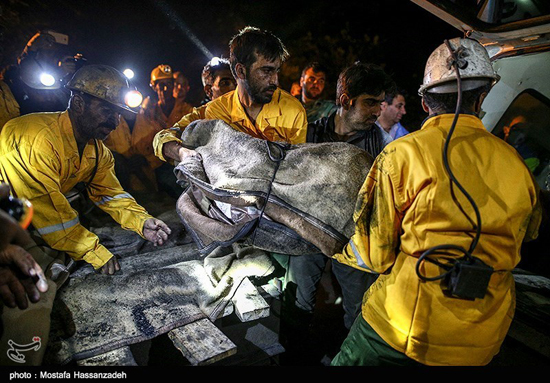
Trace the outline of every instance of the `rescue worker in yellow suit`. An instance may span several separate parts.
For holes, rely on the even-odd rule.
[[[171,167],[163,168],[164,163],[154,155],[153,140],[156,133],[172,126],[185,115],[192,111],[192,106],[185,101],[185,97],[175,97],[182,92],[181,87],[175,88],[176,81],[171,66],[162,64],[152,70],[150,84],[151,88],[156,92],[158,99],[157,103],[149,97],[145,99],[131,129],[129,122],[121,118],[121,123],[113,133],[106,141],[106,145],[114,152],[118,153],[128,160],[127,167],[133,170],[139,180],[131,179],[132,190],[162,190],[177,198],[181,191],[177,185]],[[185,86],[182,90],[189,90]]]
[[[67,262],[63,259],[67,254],[73,261],[84,261],[92,265],[94,269],[103,274],[112,274],[121,269],[115,256],[99,242],[98,237],[80,224],[78,214],[70,205],[66,195],[79,183],[83,183],[91,201],[111,216],[125,229],[133,231],[156,245],[163,245],[171,231],[165,223],[153,217],[142,207],[120,185],[115,175],[113,157],[110,151],[102,142],[118,124],[121,112],[133,112],[124,102],[131,90],[124,75],[112,67],[101,65],[89,65],[78,70],[68,84],[71,94],[68,108],[65,112],[29,114],[9,121],[0,134],[0,180],[9,184],[15,196],[28,199],[34,207],[32,226],[35,242],[42,247],[43,252],[31,253],[48,277],[48,284],[53,292],[67,274],[63,267]],[[0,344],[0,362],[5,358],[8,341],[23,344],[29,343],[34,336],[47,341],[48,332],[43,323],[49,323],[51,306],[34,313],[31,306],[28,311],[4,310],[3,317],[5,332]],[[29,338],[14,339],[14,331],[26,328]],[[29,363],[40,364],[41,349]],[[33,333],[40,328],[32,325],[36,321],[41,321],[41,333]]]
[[[304,108],[298,100],[279,87],[278,75],[280,68],[288,56],[288,52],[279,38],[268,31],[249,26],[243,29],[230,40],[230,67],[237,84],[236,89],[220,96],[205,105],[204,118],[214,120],[222,120],[235,129],[255,137],[273,142],[282,141],[292,144],[304,143],[306,139],[307,121]],[[197,155],[194,151],[183,147],[180,140],[165,134],[155,139],[155,151],[159,157],[179,162],[188,156]],[[177,124],[180,131],[190,119],[185,118]],[[198,115],[192,118],[197,119],[202,112],[197,111]]]
[[[539,187],[519,154],[509,145],[486,130],[478,115],[485,97],[498,79],[485,48],[473,39],[455,38],[440,45],[427,60],[423,84],[419,89],[423,108],[429,115],[420,129],[388,144],[376,159],[359,193],[354,216],[356,232],[342,251],[334,256],[339,261],[366,272],[379,273],[378,279],[364,295],[362,309],[331,365],[487,365],[498,351],[507,333],[514,314],[515,302],[513,270],[520,260],[521,243],[537,238],[542,216]]]

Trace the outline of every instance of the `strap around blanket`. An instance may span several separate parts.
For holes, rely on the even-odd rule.
[[[276,165],[271,179],[269,183],[268,191],[263,205],[260,211],[260,214],[256,221],[255,229],[262,219],[272,191],[272,186],[281,163],[285,159],[286,153],[291,144],[284,142],[271,142],[266,140],[265,143],[267,149],[268,155],[271,161],[275,162]],[[275,158],[272,152],[270,143],[279,148],[279,156]],[[256,230],[254,230],[254,234],[252,239],[252,243],[256,242],[255,241],[256,235]]]

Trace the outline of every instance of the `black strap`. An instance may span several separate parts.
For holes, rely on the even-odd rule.
[[[272,192],[272,188],[276,175],[281,163],[286,156],[286,151],[290,146],[290,144],[283,142],[271,142],[266,140],[265,143],[267,150],[269,158],[271,161],[275,162],[275,168],[269,184],[269,186],[265,200],[263,205],[261,209],[259,217],[256,219],[256,223],[252,240],[254,244],[257,230],[263,216],[268,203],[269,198]],[[279,156],[275,157],[272,152],[270,144],[272,144],[279,148]]]
[[[98,169],[99,161],[98,156],[99,158],[97,141],[98,140],[94,139],[95,157],[95,165],[90,178],[89,179],[85,184],[79,183],[75,186],[76,192],[70,196],[66,197],[68,199],[73,197],[84,192],[84,191],[88,189],[96,175]]]

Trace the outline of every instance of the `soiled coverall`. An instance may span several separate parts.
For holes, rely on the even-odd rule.
[[[9,121],[0,134],[0,179],[10,184],[16,196],[29,199],[34,207],[33,227],[47,244],[54,249],[66,253],[75,260],[84,260],[97,269],[103,266],[113,255],[100,243],[97,236],[89,231],[80,224],[78,214],[70,205],[65,195],[79,182],[87,183],[91,178],[96,162],[95,146],[92,140],[87,144],[80,159],[68,111],[51,113],[40,113],[23,116]],[[125,229],[132,230],[143,237],[142,229],[146,220],[152,217],[135,200],[132,196],[123,190],[114,174],[113,156],[103,143],[98,140],[98,168],[87,191],[90,198],[95,204],[110,215]]]
[[[461,114],[450,142],[449,159],[451,170],[477,204],[481,215],[482,234],[473,254],[494,269],[485,298],[472,300],[458,299],[445,294],[440,281],[422,281],[417,275],[415,269],[419,256],[436,245],[453,244],[468,249],[475,234],[475,214],[467,199],[456,187],[452,187],[442,161],[443,144],[451,126],[453,113],[429,117],[420,129],[388,144],[376,160],[359,194],[354,217],[356,224],[355,233],[342,253],[334,255],[335,259],[358,269],[382,273],[363,297],[362,315],[356,320],[333,365],[370,364],[376,347],[392,350],[417,362],[429,365],[486,365],[498,351],[511,323],[515,308],[514,281],[511,271],[519,262],[521,241],[536,238],[541,219],[541,210],[538,198],[538,187],[518,153],[510,146],[487,131],[477,116]],[[369,343],[360,333],[366,326],[364,320],[386,342],[385,346]],[[436,277],[445,271],[431,262],[423,262],[420,270],[426,277]]]
[[[162,154],[162,147],[166,142],[175,141],[180,143],[181,131],[194,120],[203,119],[223,120],[237,130],[248,134],[254,137],[272,141],[281,141],[293,144],[304,143],[306,138],[307,126],[307,118],[304,108],[298,100],[285,91],[278,89],[274,92],[271,102],[264,105],[255,122],[250,120],[238,98],[238,89],[235,89],[200,107],[194,109],[190,114],[185,116],[171,129],[163,130],[156,135],[154,142],[155,155],[163,161],[167,161]]]
[[[80,225],[77,212],[72,208],[65,196],[79,182],[88,183],[96,164],[96,154],[93,140],[87,144],[80,159],[68,111],[62,112],[32,114],[10,120],[0,134],[0,179],[10,184],[15,195],[30,200],[34,208],[32,226],[51,249],[34,246],[28,250],[50,278],[49,266],[57,262],[55,256],[66,253],[75,260],[84,260],[97,269],[104,265],[113,255],[99,241],[98,237]],[[5,331],[0,342],[0,364],[22,365],[5,358],[11,342],[23,345],[31,343],[34,338],[40,338],[41,344],[39,349],[27,352],[25,365],[40,365],[49,336],[50,314],[59,281],[48,279],[49,289],[39,302],[24,310],[4,308],[2,315]],[[97,171],[87,191],[91,200],[115,219],[123,228],[134,231],[143,237],[142,229],[146,220],[152,217],[127,193],[122,189],[114,173],[113,157],[110,151],[99,140],[97,156]]]
[[[154,138],[153,143],[154,154],[161,160],[167,162],[174,162],[165,158],[162,152],[162,148],[165,143],[173,141],[177,142],[181,144],[181,135],[184,129],[193,121],[206,118],[205,114],[207,103],[198,107],[193,108],[192,112],[184,116],[175,124],[171,127],[162,130],[157,133]]]

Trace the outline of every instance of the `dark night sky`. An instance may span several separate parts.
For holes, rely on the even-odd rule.
[[[13,18],[3,30],[4,65],[17,56],[33,33],[42,28],[49,28],[69,35],[69,41],[75,52],[83,53],[89,62],[109,64],[121,70],[130,66],[137,74],[134,82],[142,92],[147,93],[149,72],[157,65],[163,63],[169,64],[176,70],[184,70],[192,86],[192,96],[196,101],[201,99],[200,71],[208,58],[186,33],[190,31],[203,46],[214,55],[228,56],[228,40],[244,26],[251,25],[270,30],[288,46],[291,56],[287,65],[297,64],[302,52],[296,42],[310,32],[313,41],[340,36],[342,30],[357,41],[365,35],[380,37],[380,46],[373,57],[358,57],[363,61],[371,61],[384,66],[397,82],[410,93],[409,110],[412,120],[420,103],[415,93],[421,81],[425,61],[433,49],[443,42],[444,38],[458,37],[461,33],[408,0],[354,1],[214,1],[210,0],[194,1],[165,0],[161,1],[97,0],[27,0],[23,2],[11,1],[4,7],[3,18],[13,10],[21,20],[18,24]],[[288,89],[291,79],[282,77],[281,86]],[[337,44],[328,48],[336,50],[343,48]],[[337,74],[342,68],[333,68]]]

